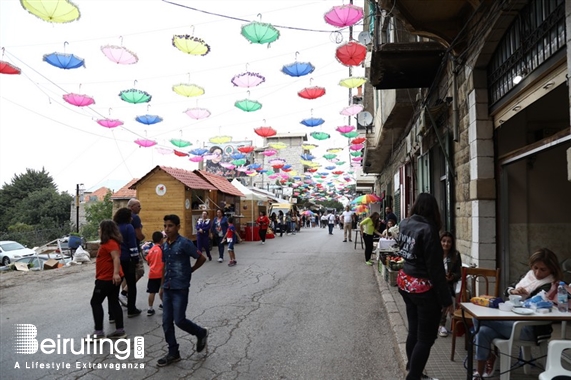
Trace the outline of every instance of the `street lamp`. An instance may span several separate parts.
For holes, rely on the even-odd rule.
[[[79,233],[79,224],[80,204],[80,196],[82,196],[84,192],[84,184],[81,183],[76,185],[76,232]]]

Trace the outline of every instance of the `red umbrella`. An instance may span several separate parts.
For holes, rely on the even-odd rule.
[[[256,128],[255,127],[254,132],[257,134],[262,137],[269,137],[273,136],[277,134],[277,133],[278,132],[271,127],[267,126],[264,126]]]
[[[366,138],[362,137],[357,137],[359,138],[356,138],[352,140],[351,139],[351,144],[361,144],[366,141]]]
[[[189,154],[184,152],[181,152],[177,150],[174,150],[174,153],[176,156],[183,157],[189,156]]]
[[[241,146],[237,148],[240,152],[245,154],[250,153],[256,148],[253,146]]]
[[[21,70],[17,67],[5,61],[0,61],[0,73],[5,74],[21,74]]]
[[[326,91],[324,87],[313,86],[315,87],[311,87],[305,88],[298,92],[298,95],[303,98],[308,99],[315,99],[320,97],[324,95]]]
[[[358,66],[362,63],[365,58],[367,51],[367,47],[359,43],[352,41],[337,48],[336,53],[336,57],[339,62],[346,66]]]

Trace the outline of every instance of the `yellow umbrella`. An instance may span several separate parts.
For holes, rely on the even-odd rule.
[[[223,144],[232,141],[232,137],[230,136],[216,136],[209,139],[210,142],[216,144]]]
[[[67,23],[79,19],[80,15],[79,8],[69,1],[65,0],[21,0],[22,6],[30,13],[45,21],[53,23]]]
[[[339,82],[339,86],[340,85],[347,88],[355,88],[360,86],[367,82],[367,79],[363,77],[348,77],[350,78],[343,79]]]
[[[275,142],[277,143],[273,143],[267,144],[271,147],[275,149],[283,149],[287,147],[288,146],[284,143],[280,142]]]
[[[209,45],[205,43],[205,41],[199,38],[188,35],[174,35],[172,40],[172,44],[181,51],[188,54],[193,55],[205,56],[210,50]]]
[[[172,88],[174,92],[182,96],[189,97],[194,97],[202,95],[206,92],[203,88],[193,84],[184,84],[180,83],[182,84],[174,85]]]
[[[342,148],[331,148],[327,149],[327,152],[331,153],[336,154],[342,151],[344,149]]]
[[[302,147],[305,150],[310,150],[315,148],[319,146],[315,144],[303,144]]]

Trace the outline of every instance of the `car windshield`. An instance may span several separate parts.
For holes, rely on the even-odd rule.
[[[8,243],[4,243],[0,244],[0,248],[1,247],[3,251],[11,251],[16,250],[25,249],[25,247],[18,243],[14,242],[10,242]]]

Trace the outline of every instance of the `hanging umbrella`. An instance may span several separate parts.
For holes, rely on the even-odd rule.
[[[214,144],[224,144],[229,142],[232,141],[232,137],[230,136],[216,136],[211,138],[210,137],[209,141]]]
[[[236,166],[241,166],[245,164],[246,163],[246,159],[238,159],[236,160],[232,160],[232,164],[234,164]]]
[[[234,86],[244,88],[248,88],[255,87],[266,81],[265,80],[265,77],[257,73],[249,72],[244,72],[246,73],[239,74],[233,77],[231,81]]]
[[[192,162],[200,162],[204,160],[204,158],[202,156],[198,155],[196,156],[192,156],[188,159]]]
[[[240,152],[246,154],[248,154],[254,151],[255,149],[255,147],[251,145],[247,146],[240,146],[236,149]]]
[[[21,74],[21,69],[5,61],[0,61],[0,73],[5,74],[13,75],[16,74]]]
[[[311,73],[316,69],[311,63],[307,62],[295,62],[288,65],[284,65],[282,68],[282,72],[290,76],[295,77],[300,77]]]
[[[261,165],[257,163],[253,163],[248,166],[248,168],[254,170],[261,169]]]
[[[351,201],[351,204],[368,204],[372,203],[381,202],[383,198],[381,198],[375,194],[367,194],[360,196]]]
[[[111,45],[101,46],[101,50],[106,57],[113,62],[120,64],[134,64],[138,62],[138,58],[136,54],[126,48],[121,46]]]
[[[190,154],[198,156],[201,156],[208,152],[208,149],[202,148],[196,148],[194,149],[189,151]]]
[[[336,169],[336,166],[328,166],[324,168],[327,170],[332,170]]]
[[[359,151],[364,148],[364,145],[362,144],[351,144],[349,147],[350,150],[355,151]]]
[[[301,158],[300,163],[305,166],[310,166],[313,162],[308,160],[304,160],[302,159]]]
[[[242,153],[233,153],[229,156],[234,160],[237,160],[242,159],[246,157],[246,155]]]
[[[340,170],[335,170],[337,171],[333,171],[332,174],[336,175],[340,175],[344,173],[344,171]]]
[[[366,141],[366,138],[362,137],[360,137],[353,139],[351,142],[351,144],[360,144]]]
[[[246,173],[244,172],[248,171],[248,167],[241,165],[235,168],[236,171]]]
[[[45,54],[43,57],[43,61],[44,61],[55,67],[63,69],[74,69],[83,66],[85,67],[85,60],[72,54],[60,53],[55,52],[50,54]]]
[[[152,96],[149,94],[147,92],[135,89],[125,90],[120,92],[119,95],[123,101],[134,104],[137,104],[146,102],[150,102]]]
[[[190,118],[198,120],[201,119],[207,118],[212,114],[207,109],[201,108],[190,108],[185,111],[185,112]]]
[[[101,119],[97,120],[97,123],[102,126],[109,129],[114,128],[115,128],[124,124],[122,121],[114,119]]]
[[[198,86],[193,84],[184,84],[180,83],[182,84],[174,85],[172,86],[172,90],[176,93],[182,96],[189,97],[194,97],[203,95],[205,92],[204,88]]]
[[[75,106],[79,107],[83,107],[91,105],[95,103],[94,99],[86,95],[71,93],[63,95],[63,99],[68,103]]]
[[[330,160],[336,157],[337,157],[337,155],[332,153],[327,153],[323,155],[324,158],[328,160]]]
[[[155,149],[159,154],[166,155],[171,154],[173,153],[173,149],[161,147],[160,146],[156,146]]]
[[[277,134],[277,133],[278,132],[271,127],[267,126],[264,126],[253,129],[255,130],[253,131],[258,135],[265,138],[273,136]]]
[[[337,131],[343,134],[344,133],[348,133],[354,130],[355,128],[355,127],[347,125],[343,126],[340,126],[336,128],[336,132]]]
[[[354,151],[350,152],[350,155],[354,157],[358,157],[362,155],[362,152],[360,151]]]
[[[227,162],[221,162],[220,165],[225,168],[230,170],[234,170],[236,166],[234,164]]]
[[[281,142],[277,142],[273,143],[267,144],[271,147],[275,149],[283,149],[287,147],[287,145],[285,143]]]
[[[315,144],[311,144],[305,143],[306,144],[302,144],[302,149],[307,150],[311,150],[318,147],[319,146]]]
[[[254,112],[262,108],[262,104],[257,101],[253,100],[245,99],[244,100],[236,101],[234,105],[241,110],[247,112]]]
[[[329,11],[324,15],[325,22],[331,25],[342,28],[345,27],[352,26],[363,18],[363,8],[350,4],[346,4],[348,5],[335,6]]]
[[[274,27],[268,23],[257,22],[255,21],[241,27],[241,33],[246,39],[252,43],[263,44],[269,44],[277,40],[280,36],[280,32]]]
[[[21,4],[28,12],[45,21],[53,23],[67,23],[79,19],[80,15],[78,7],[68,0],[20,0]]]
[[[361,112],[364,108],[364,106],[360,104],[353,104],[353,105],[343,108],[340,114],[346,116],[353,116]]]
[[[273,155],[277,154],[277,151],[273,149],[267,149],[263,151],[262,154],[267,157],[273,156]]]
[[[298,92],[298,96],[299,96],[305,99],[315,99],[320,97],[324,95],[326,92],[325,88],[316,86],[312,87],[308,87],[303,89]]]
[[[353,132],[346,133],[342,133],[342,135],[346,137],[351,139],[356,137],[359,136],[359,132],[355,131],[351,131]]]
[[[172,41],[172,45],[184,53],[191,54],[189,55],[205,56],[210,50],[210,46],[203,40],[199,38],[188,35],[174,35]]]
[[[192,144],[192,143],[186,140],[180,139],[171,139],[170,142],[175,146],[181,148],[189,146],[193,145]]]
[[[133,141],[141,147],[150,147],[156,145],[157,143],[156,141],[147,139],[135,139],[137,140]]]
[[[179,157],[185,157],[190,155],[187,153],[176,150],[174,150],[174,154]]]
[[[308,153],[306,153],[299,156],[304,160],[310,161],[316,158],[316,157]]]
[[[312,118],[314,117],[311,118],[303,119],[300,123],[308,127],[315,127],[320,125],[324,123],[325,122],[324,119],[320,118]]]
[[[328,133],[322,132],[312,132],[310,135],[314,138],[318,140],[324,140],[330,138],[330,136]]]
[[[344,149],[342,148],[336,147],[334,148],[330,148],[326,150],[329,153],[333,153],[335,154],[340,152]]]
[[[352,41],[348,43],[343,45],[342,45],[336,49],[336,57],[339,62],[346,66],[358,66],[364,61],[367,51],[367,47],[357,42]]]
[[[339,85],[348,88],[355,88],[360,86],[367,82],[367,79],[363,77],[351,77],[343,79],[339,82]]]
[[[361,157],[353,157],[352,159],[351,157],[351,161],[356,162],[360,162],[364,159]]]
[[[152,125],[160,122],[164,119],[157,115],[153,115],[147,114],[145,115],[140,115],[135,118],[136,121],[143,124],[148,125]]]

